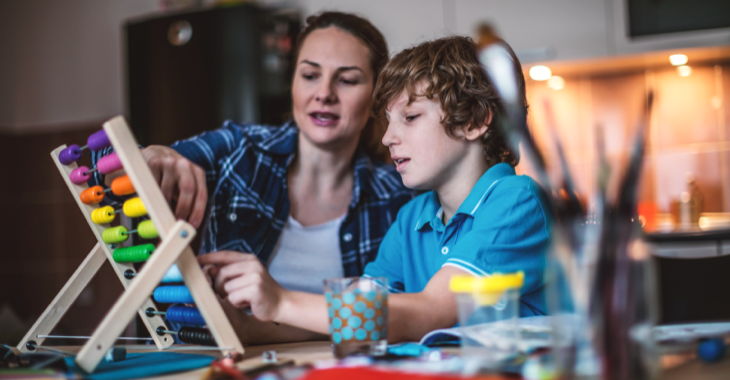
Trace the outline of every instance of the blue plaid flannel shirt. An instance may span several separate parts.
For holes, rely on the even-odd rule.
[[[202,239],[201,253],[229,250],[256,254],[263,264],[268,262],[290,212],[286,171],[296,154],[299,128],[291,121],[279,127],[255,125],[240,125],[228,120],[222,128],[173,144],[172,148],[204,169],[209,193],[208,215]],[[373,161],[359,149],[354,158],[354,183],[352,199],[339,231],[344,275],[349,276],[361,276],[366,264],[374,260],[381,242],[391,224],[395,221],[398,210],[417,194],[413,191],[405,188],[398,173],[393,166]],[[94,162],[109,151],[94,155]],[[94,180],[103,184],[103,177],[97,175]]]

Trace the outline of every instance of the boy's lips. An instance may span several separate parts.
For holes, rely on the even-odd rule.
[[[309,113],[309,117],[315,125],[322,126],[333,126],[337,124],[341,117],[337,114],[329,112],[313,112]]]
[[[410,162],[410,158],[400,157],[392,157],[393,160],[396,166],[396,169],[399,171],[404,168]]]

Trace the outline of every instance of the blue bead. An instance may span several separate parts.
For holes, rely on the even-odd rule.
[[[342,339],[342,335],[338,332],[334,332],[332,335],[333,342],[337,344],[341,343]]]
[[[349,318],[352,314],[351,310],[347,307],[342,307],[339,311],[340,318],[341,317],[345,319]]]
[[[377,297],[377,293],[374,291],[370,291],[366,293],[365,298],[369,301],[373,301]]]
[[[355,336],[357,340],[365,340],[367,337],[367,332],[363,329],[359,329],[355,332]]]
[[[365,310],[367,306],[365,302],[361,301],[357,301],[354,306],[354,310],[359,313],[361,313]]]
[[[362,322],[361,318],[357,316],[353,316],[348,319],[348,325],[353,328],[357,328],[361,326]]]
[[[342,338],[346,340],[350,340],[353,336],[353,332],[352,328],[348,327],[345,327],[341,330]]]
[[[355,302],[356,298],[355,294],[349,292],[344,294],[343,293],[342,299],[345,304],[351,304]]]
[[[375,310],[371,308],[367,308],[364,312],[363,316],[368,319],[373,318],[375,315]]]
[[[724,341],[718,337],[714,339],[709,339],[701,342],[698,348],[698,353],[701,359],[707,362],[714,362],[719,360],[724,357],[726,351],[726,347]]]
[[[375,327],[375,322],[372,320],[367,320],[364,325],[364,328],[369,331],[372,331]]]

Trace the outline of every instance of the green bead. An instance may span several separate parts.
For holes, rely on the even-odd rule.
[[[122,226],[117,226],[119,227],[114,227],[104,230],[102,236],[102,240],[107,244],[114,244],[126,241],[128,239],[128,235],[126,227]]]
[[[113,258],[115,262],[122,263],[133,263],[144,262],[148,260],[155,248],[154,244],[147,244],[143,245],[115,249],[113,253]]]
[[[155,227],[151,220],[147,220],[142,222],[138,226],[138,232],[140,237],[147,239],[153,239],[159,236]]]

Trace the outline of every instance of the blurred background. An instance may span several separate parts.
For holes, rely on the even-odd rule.
[[[96,242],[51,160],[49,151],[63,144],[80,143],[112,116],[125,114],[141,144],[164,144],[221,126],[223,119],[278,124],[288,118],[291,55],[294,39],[306,16],[325,10],[353,12],[368,18],[383,32],[392,55],[415,43],[450,35],[474,35],[478,25],[488,23],[516,50],[527,76],[530,125],[550,164],[554,166],[554,136],[563,144],[579,195],[588,205],[596,187],[596,142],[602,137],[609,162],[617,169],[626,159],[626,149],[646,107],[645,98],[650,90],[657,96],[648,128],[648,149],[643,172],[640,209],[647,231],[668,233],[721,230],[730,226],[729,100],[730,83],[730,2],[722,0],[381,0],[220,1],[204,0],[0,0],[0,179],[0,343],[15,343],[39,316]],[[109,266],[105,266],[55,330],[56,334],[89,335],[121,292],[121,285]],[[711,254],[730,253],[729,236],[709,244]],[[613,193],[621,173],[615,169],[609,177]],[[518,171],[530,173],[529,163],[521,163]],[[551,109],[554,127],[547,121]]]

